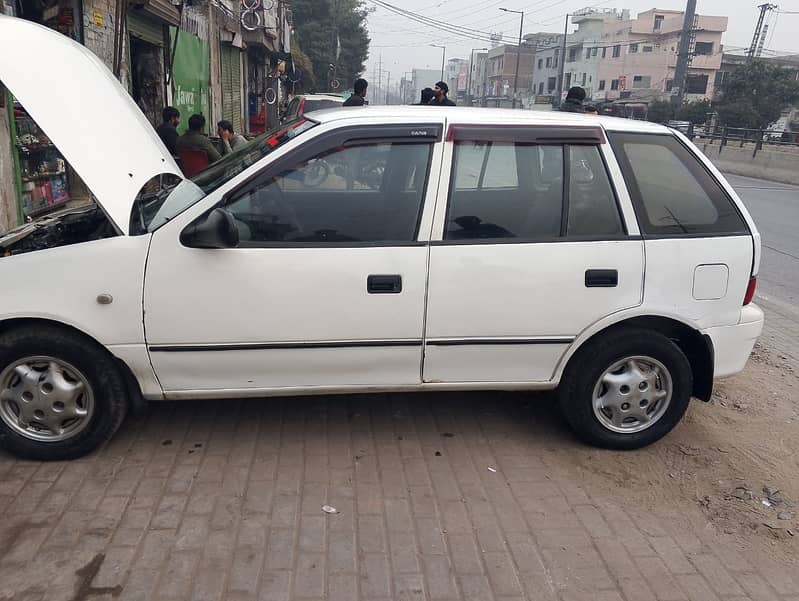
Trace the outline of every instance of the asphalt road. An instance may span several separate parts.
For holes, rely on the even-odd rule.
[[[732,175],[727,175],[728,179],[738,192],[753,217],[762,237],[763,251],[756,300],[766,313],[765,339],[778,352],[799,360],[799,187]]]

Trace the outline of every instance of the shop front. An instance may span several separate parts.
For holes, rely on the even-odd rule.
[[[8,101],[10,105],[8,112],[12,154],[16,175],[16,188],[19,218],[24,221],[63,207],[69,202],[88,202],[90,198],[86,187],[58,150],[20,102],[9,94]],[[55,30],[77,41],[82,43],[82,6],[79,0],[59,0],[42,2],[35,0],[18,0],[14,4],[14,15],[40,24]],[[53,57],[53,68],[57,68],[58,57]],[[41,74],[30,74],[35,78]]]

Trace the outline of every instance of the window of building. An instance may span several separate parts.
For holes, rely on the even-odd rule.
[[[569,51],[568,58],[568,62],[574,62],[576,61],[578,49],[576,48],[570,48]]]
[[[602,55],[601,55],[604,60],[606,57],[607,48],[605,47],[603,47],[602,50]]]
[[[726,71],[717,71],[715,77],[715,82],[714,87],[719,90],[724,84],[726,80],[730,73]]]
[[[571,74],[570,72],[565,74],[565,88],[567,88],[571,87],[572,73]]]
[[[594,146],[535,145],[506,142],[460,142],[455,146],[454,165],[454,184],[450,193],[445,238],[451,240],[466,240],[499,238],[548,239],[570,236],[614,236],[624,233],[614,193],[598,148]],[[564,162],[568,168],[570,177],[564,178]],[[564,224],[564,210],[567,217]]]
[[[620,57],[621,53],[621,46],[616,44],[613,48],[613,52],[612,54],[613,58],[617,58]]]
[[[595,58],[598,54],[598,49],[599,48],[595,47],[591,49],[591,56]]]
[[[644,45],[642,49],[643,53],[649,53],[653,52],[653,46],[648,46]]]
[[[586,85],[587,78],[587,74],[583,72],[581,80],[581,85],[584,86]]]
[[[543,81],[539,83],[538,96],[539,94],[539,96],[544,94],[544,83]]]
[[[606,86],[606,80],[601,80],[599,81],[598,90],[600,91],[604,91]]]
[[[556,68],[558,67],[558,60],[559,60],[556,56],[553,62],[553,67]]]
[[[415,239],[419,213],[422,206],[432,148],[431,144],[395,144],[384,142],[335,148],[304,161],[268,179],[259,177],[230,200],[225,206],[238,222],[242,247],[278,242],[315,243],[411,241]],[[331,202],[319,202],[324,197]]]
[[[629,52],[630,54],[637,53],[639,48],[639,44],[635,43],[629,45]]]
[[[691,94],[707,94],[708,75],[688,74],[686,81],[686,93]]]
[[[543,59],[538,59],[538,64],[537,62],[538,68],[539,70],[543,68]]]
[[[633,88],[640,89],[645,89],[651,87],[651,76],[637,76],[637,75],[633,77]]]
[[[712,55],[714,52],[714,42],[697,42],[696,41],[694,55]]]
[[[591,49],[589,48],[587,48],[585,57],[586,59],[590,59],[591,57]]]
[[[554,52],[554,57],[557,59],[559,56],[559,48],[556,48]]]
[[[609,133],[609,138],[622,169],[637,211],[642,230],[647,234],[664,235],[674,234],[747,233],[746,226],[730,199],[697,158],[686,149],[675,137],[669,135],[617,134]]]
[[[556,87],[557,83],[557,78],[555,77],[549,77],[547,81],[547,90],[550,92],[554,91]]]
[[[613,79],[611,82],[611,90],[617,91],[619,88],[619,80],[617,79]]]
[[[547,68],[551,68],[552,66],[552,59],[551,57],[547,57],[546,60],[546,66]]]
[[[655,15],[654,20],[654,30],[659,31],[665,18],[663,15]]]

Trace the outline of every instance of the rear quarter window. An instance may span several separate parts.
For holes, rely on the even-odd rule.
[[[608,137],[619,162],[635,206],[642,232],[651,235],[727,235],[748,233],[748,228],[734,203],[697,157],[690,152],[676,137],[666,134],[609,133]]]

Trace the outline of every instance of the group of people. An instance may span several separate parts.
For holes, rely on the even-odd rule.
[[[446,82],[440,81],[435,84],[433,88],[427,87],[421,91],[421,97],[419,102],[413,104],[418,105],[445,106],[455,106],[455,104],[448,96],[449,88]],[[366,99],[368,83],[365,79],[359,78],[354,82],[352,95],[343,103],[344,107],[363,106],[369,104]]]
[[[180,112],[172,106],[166,106],[162,112],[162,123],[155,129],[166,147],[173,156],[181,158],[183,162],[187,162],[185,158],[194,154],[205,154],[206,165],[219,160],[223,156],[231,153],[239,147],[247,143],[246,137],[236,132],[230,121],[222,120],[217,123],[217,133],[221,143],[220,149],[203,133],[206,123],[205,117],[200,114],[194,114],[189,117],[187,131],[181,135],[176,131],[181,119]]]

